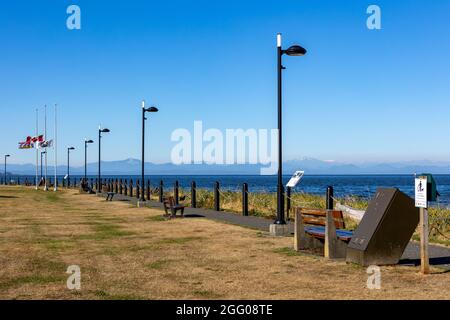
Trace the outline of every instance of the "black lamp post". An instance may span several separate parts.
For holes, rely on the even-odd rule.
[[[94,142],[93,140],[89,140],[85,139],[85,160],[84,177],[84,182],[87,182],[87,145],[92,143]]]
[[[7,177],[7,173],[6,169],[7,163],[7,158],[11,156],[8,154],[6,154],[4,160],[5,158],[4,163],[4,185],[8,184],[6,183]]]
[[[70,179],[70,152],[71,150],[75,150],[75,148],[73,147],[68,147],[67,150],[67,178]]]
[[[101,179],[101,143],[102,133],[109,133],[110,131],[109,129],[105,128],[102,129],[100,125],[99,127],[99,136],[98,143],[99,147],[98,154],[98,178],[99,190],[97,190],[97,193],[101,193],[102,188]]]
[[[282,180],[282,70],[286,68],[282,64],[282,55],[285,54],[291,56],[302,56],[306,54],[306,50],[300,46],[294,45],[285,50],[282,49],[281,40],[281,36],[280,32],[277,36],[277,50],[278,62],[277,66],[278,78],[278,173],[277,196],[277,217],[274,224],[286,224],[285,220],[284,207],[284,188]]]
[[[40,179],[42,182],[43,174],[43,155],[46,154],[46,151],[42,151],[44,152],[41,152],[40,157],[40,164],[41,162],[40,169]]]
[[[143,202],[145,201],[144,192],[144,187],[143,189],[144,184],[145,170],[145,119],[146,121],[145,113],[148,112],[158,112],[158,110],[156,107],[152,106],[148,108],[145,107],[145,101],[142,101],[142,145],[141,174],[141,187],[142,185],[140,196],[140,201]]]

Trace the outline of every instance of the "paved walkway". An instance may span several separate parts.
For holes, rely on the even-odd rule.
[[[199,208],[195,208],[185,207],[185,217],[202,217],[232,224],[246,227],[261,231],[268,232],[270,224],[274,221],[266,218],[254,216],[243,216],[235,213]],[[446,270],[450,270],[450,248],[437,245],[430,245],[429,248],[430,264]],[[406,248],[401,260],[399,264],[408,265],[420,265],[420,250],[418,242],[411,241]],[[113,201],[126,201],[132,204],[137,205],[138,198],[116,194],[113,199]],[[155,201],[146,201],[146,206],[152,208],[156,208],[164,210],[163,204]],[[292,235],[294,232],[294,226],[292,222],[287,222]]]

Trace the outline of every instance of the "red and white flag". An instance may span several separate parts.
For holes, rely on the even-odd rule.
[[[44,136],[42,135],[38,136],[36,136],[34,137],[28,136],[24,142],[19,142],[19,149],[26,149],[39,148],[39,143],[40,145],[43,141],[44,143]]]

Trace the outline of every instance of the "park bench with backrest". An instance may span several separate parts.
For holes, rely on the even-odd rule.
[[[165,212],[165,216],[167,216],[171,218],[175,218],[176,216],[177,211],[181,211],[180,212],[182,218],[184,215],[184,208],[187,206],[180,204],[176,204],[175,198],[172,196],[168,196],[170,197],[164,197],[163,199],[163,203]]]
[[[325,257],[332,258],[344,258],[346,255],[346,249],[348,242],[352,239],[353,232],[345,229],[345,223],[343,217],[342,211],[333,210],[317,209],[296,208],[295,215],[296,215],[295,228],[295,250],[308,249],[323,249]]]

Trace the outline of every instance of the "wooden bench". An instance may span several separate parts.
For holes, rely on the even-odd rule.
[[[115,192],[107,192],[106,201],[112,201],[115,194]]]
[[[345,258],[347,245],[353,236],[353,232],[345,229],[345,223],[343,217],[342,211],[332,210],[317,209],[295,208],[295,231],[294,244],[296,250],[309,249],[323,249],[325,258]]]
[[[163,199],[163,203],[165,212],[165,216],[167,216],[171,218],[175,218],[176,216],[177,211],[181,211],[180,212],[182,218],[184,215],[184,208],[187,206],[180,204],[176,204],[173,196],[169,196],[171,197],[164,197]]]

